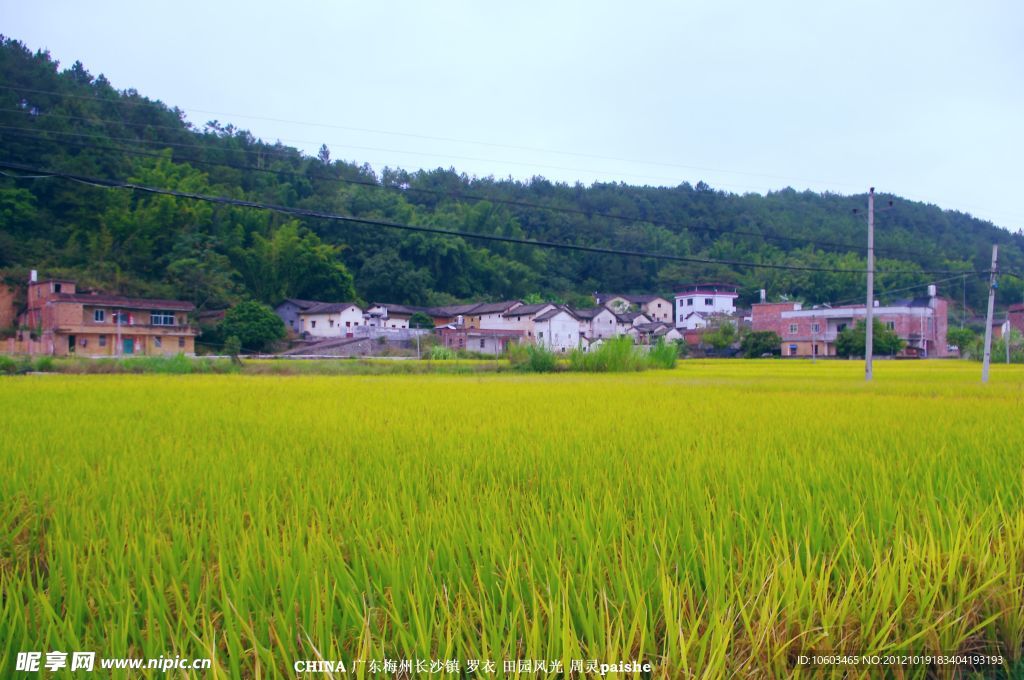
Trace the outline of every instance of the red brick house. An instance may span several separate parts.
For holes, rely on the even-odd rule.
[[[74,280],[29,281],[26,308],[18,317],[18,330],[16,336],[8,340],[8,352],[93,357],[147,355],[194,355],[197,331],[190,323],[189,314],[195,310],[192,303],[177,300],[145,299],[95,293],[78,293]]]
[[[781,352],[784,357],[836,356],[835,342],[839,333],[866,317],[865,305],[832,307],[822,306],[805,310],[800,303],[755,303],[752,308],[752,331],[774,331],[782,338]],[[874,318],[893,331],[906,343],[906,349],[899,355],[909,357],[938,358],[951,356],[947,346],[948,301],[935,295],[934,287],[929,287],[929,296],[902,300],[887,306],[876,306],[873,311]]]

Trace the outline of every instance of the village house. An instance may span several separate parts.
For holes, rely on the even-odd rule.
[[[178,300],[146,299],[77,291],[75,281],[52,279],[37,282],[34,270],[28,286],[26,309],[18,316],[16,336],[7,340],[7,351],[14,353],[47,354],[58,356],[83,356],[87,357],[194,354],[197,331],[190,323],[189,314],[195,310],[192,303]]]
[[[422,310],[404,305],[378,302],[372,304],[365,312],[364,317],[368,326],[375,329],[394,330],[409,329],[411,316]]]
[[[572,311],[561,307],[555,307],[537,315],[534,319],[535,343],[555,352],[563,353],[575,349],[581,345],[580,320]]]
[[[736,286],[728,284],[703,283],[685,286],[682,291],[675,294],[675,326],[680,329],[691,330],[706,327],[714,316],[732,316],[736,314],[735,301],[738,295]]]
[[[579,328],[581,336],[590,341],[612,337],[619,335],[619,324],[615,313],[606,307],[597,307],[589,309],[574,309],[573,311],[580,321]]]
[[[524,337],[532,340],[534,337],[534,319],[538,315],[555,308],[556,304],[551,303],[519,304],[502,315],[504,320],[504,327],[513,330],[521,331]]]
[[[652,321],[648,316],[640,312],[616,313],[616,331],[618,335],[628,334],[636,339],[638,335],[636,327],[642,324],[651,323]]]
[[[365,326],[364,312],[359,306],[351,302],[341,302],[339,303],[318,303],[304,310],[299,312],[299,332],[305,336],[318,337],[353,337],[360,327]]]
[[[300,313],[311,308],[325,303],[318,301],[308,300],[293,298],[287,298],[276,306],[274,310],[278,317],[282,319],[287,329],[298,334],[301,330]]]
[[[504,315],[513,309],[522,306],[523,302],[516,300],[491,303],[482,303],[464,314],[464,324],[467,328],[501,330],[514,330],[514,322],[509,321]]]
[[[437,329],[436,333],[444,346],[456,351],[463,350],[498,356],[506,352],[510,344],[520,342],[523,337],[523,332],[518,330],[496,329],[479,329],[456,325],[447,325]]]
[[[866,317],[866,307],[862,305],[831,307],[826,306],[804,309],[800,302],[756,303],[752,310],[752,331],[775,331],[782,339],[781,352],[784,357],[836,356],[835,341],[840,333]],[[936,286],[928,286],[928,296],[904,300],[885,306],[875,304],[873,315],[883,326],[895,332],[907,345],[900,356],[918,356],[928,358],[938,358],[950,356],[947,343],[948,301],[936,295]]]
[[[464,324],[464,316],[482,303],[475,302],[466,304],[441,306],[428,308],[422,310],[433,319],[434,326],[438,328],[452,324],[456,325],[460,325]]]
[[[683,334],[671,324],[662,322],[652,322],[639,324],[634,327],[637,334],[635,341],[643,345],[651,345],[655,344],[660,340],[667,342],[672,342],[683,339]]]
[[[639,295],[604,293],[594,292],[594,298],[597,305],[606,307],[618,314],[633,311],[637,309],[651,321],[657,321],[671,323],[673,319],[673,305],[665,298],[655,295]]]

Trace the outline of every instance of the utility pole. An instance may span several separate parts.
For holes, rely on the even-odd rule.
[[[990,273],[990,286],[989,291],[984,344],[984,352],[982,378],[982,383],[987,383],[989,378],[989,372],[991,356],[992,327],[994,311],[995,292],[998,286],[997,281],[998,245],[993,244],[992,257]]]
[[[874,281],[874,187],[870,187],[868,198],[868,240],[867,263],[866,324],[865,349],[865,379],[870,382],[873,378],[873,329]]]

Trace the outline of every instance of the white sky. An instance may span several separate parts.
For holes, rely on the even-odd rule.
[[[1019,204],[1024,183],[1024,4],[1010,0],[786,1],[569,2],[522,0],[515,2],[250,2],[0,1],[1,31],[35,49],[48,49],[66,68],[79,58],[93,74],[185,110],[196,125],[215,118],[313,153],[326,142],[334,158],[410,169],[452,166],[468,174],[665,185],[703,180],[715,187],[740,193],[792,186],[850,194],[869,187],[971,213],[1013,230],[1024,228],[1024,207]]]

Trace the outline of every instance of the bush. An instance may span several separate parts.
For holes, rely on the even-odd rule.
[[[36,360],[33,367],[33,370],[41,372],[50,372],[54,370],[54,359],[50,356],[44,356]]]
[[[554,352],[542,346],[532,345],[527,345],[528,365],[530,371],[537,372],[554,372],[557,368],[557,358]]]
[[[241,353],[241,347],[242,349],[241,341],[236,335],[232,335],[225,340],[222,350],[223,354],[232,356],[236,356]]]
[[[530,344],[515,343],[509,345],[507,355],[511,366],[516,370],[536,372],[551,372],[556,370],[558,364],[556,355],[551,351],[541,346]]]
[[[673,343],[672,345],[665,343],[663,339],[659,339],[656,345],[651,348],[647,356],[648,362],[652,368],[670,369],[675,368],[678,358],[678,349]]]
[[[588,353],[581,350],[574,350],[570,358],[570,370],[590,372],[614,372],[637,371],[645,369],[648,360],[642,350],[635,347],[632,340],[629,336],[612,337],[602,342],[598,349]]]
[[[781,348],[782,338],[775,331],[753,331],[746,334],[741,341],[740,348],[741,353],[747,358],[759,358],[767,354],[775,356],[781,354]]]
[[[225,337],[235,336],[240,340],[243,351],[256,352],[268,350],[276,343],[285,337],[286,331],[283,321],[268,306],[252,301],[247,301],[239,304],[227,311],[219,329]]]
[[[457,358],[456,352],[447,347],[440,345],[436,345],[429,348],[429,350],[423,355],[426,360],[440,360],[444,361],[453,360]]]
[[[8,356],[0,355],[0,374],[12,375],[18,372],[18,362]]]

